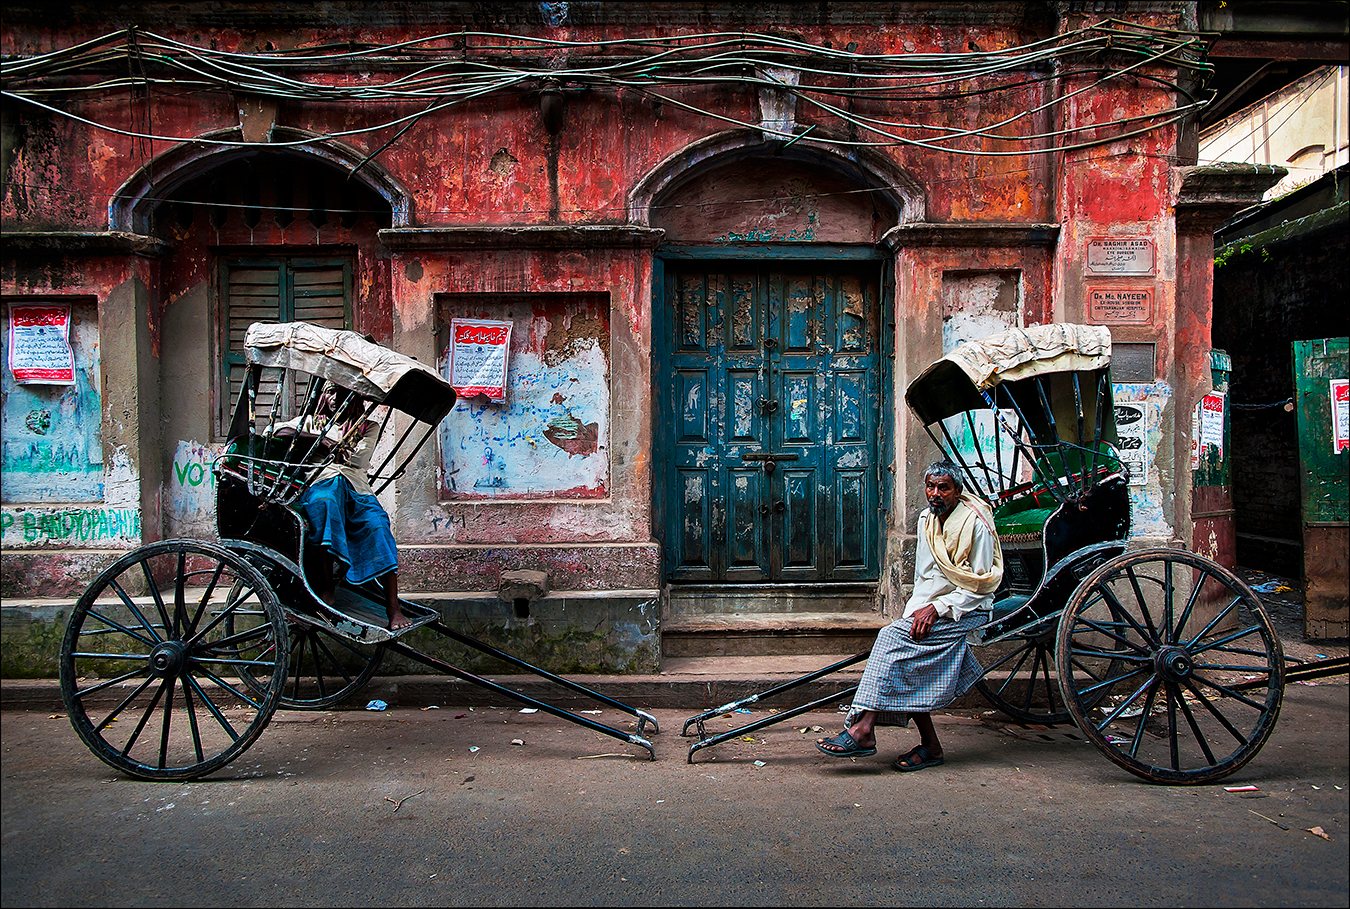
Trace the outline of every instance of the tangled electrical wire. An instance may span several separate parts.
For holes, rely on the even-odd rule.
[[[240,146],[253,144],[223,137],[170,136],[124,129],[90,119],[60,105],[128,91],[225,91],[277,100],[421,106],[371,125],[267,145],[304,145],[398,127],[397,133],[368,155],[369,160],[426,117],[458,104],[509,91],[634,91],[689,113],[746,128],[766,128],[685,100],[683,89],[728,86],[778,92],[846,125],[848,137],[830,136],[831,145],[874,147],[904,145],[963,155],[1014,156],[1070,151],[1126,139],[1181,120],[1206,104],[1196,95],[1211,73],[1205,36],[1110,19],[1037,42],[995,52],[920,54],[867,54],[762,34],[724,33],[575,42],[465,30],[391,44],[343,44],[259,53],[232,53],[203,48],[132,28],[51,53],[0,61],[0,88],[5,97],[114,133],[138,139]],[[1176,99],[1168,109],[1038,131],[1051,109],[1127,77],[1155,83]],[[991,123],[959,128],[939,123],[955,103],[994,93],[1045,89],[1046,82],[1059,82],[1067,91],[1043,90],[1048,101],[1014,105],[1016,111]],[[923,123],[858,113],[858,107],[907,109],[910,116],[939,113]],[[789,127],[775,134],[788,144],[808,138],[812,125],[799,132]],[[334,79],[353,70],[381,78]]]

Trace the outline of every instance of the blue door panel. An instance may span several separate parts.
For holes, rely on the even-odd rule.
[[[876,579],[881,395],[877,283],[864,266],[795,265],[788,271],[742,261],[723,268],[708,262],[666,263],[664,284],[668,326],[663,342],[668,382],[657,379],[663,414],[673,422],[665,437],[674,448],[665,469],[673,473],[665,508],[673,581],[703,582],[872,580]]]

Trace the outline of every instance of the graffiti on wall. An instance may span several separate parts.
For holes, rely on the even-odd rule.
[[[563,497],[594,498],[606,496],[609,483],[609,362],[603,339],[604,323],[599,319],[586,320],[574,311],[569,317],[540,315],[517,321],[515,337],[523,339],[511,349],[507,401],[497,404],[480,397],[462,399],[441,426],[442,473],[442,494],[450,499]],[[591,325],[595,328],[567,332],[565,322],[574,326]],[[556,339],[565,334],[568,340],[560,346]]]
[[[40,507],[12,508],[6,507],[0,513],[0,540],[7,547],[20,547],[26,545],[52,545],[77,548],[91,544],[137,545],[140,541],[141,517],[139,510],[130,508],[48,508]]]
[[[168,478],[168,493],[165,504],[166,531],[172,536],[215,536],[215,490],[216,478],[211,465],[218,454],[217,448],[196,442],[179,440],[175,449]]]
[[[7,344],[0,344],[0,390],[3,396],[0,413],[3,441],[0,445],[0,502],[11,504],[42,502],[90,503],[103,499],[104,473],[101,427],[102,407],[100,390],[99,349],[96,311],[92,305],[73,305],[70,338],[75,360],[74,385],[18,384],[9,369]]]

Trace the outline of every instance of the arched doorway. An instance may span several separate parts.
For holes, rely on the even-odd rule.
[[[152,235],[168,250],[156,267],[157,284],[150,296],[149,322],[159,371],[163,534],[212,538],[215,533],[212,461],[218,453],[244,370],[243,335],[251,322],[300,320],[389,337],[392,322],[387,253],[377,235],[397,221],[399,196],[381,172],[350,178],[346,161],[308,149],[257,145],[225,148],[209,154],[172,151],[130,179],[110,210],[114,221]],[[264,388],[264,396],[275,394],[288,403],[297,391],[288,385]]]
[[[735,148],[670,180],[650,201],[649,223],[666,231],[666,243],[658,249],[653,299],[654,401],[657,416],[654,514],[664,554],[672,611],[734,612],[739,615],[872,611],[879,577],[891,464],[890,413],[891,258],[876,241],[903,218],[904,203],[898,192],[852,162],[837,162],[815,149],[793,156],[756,143]]]

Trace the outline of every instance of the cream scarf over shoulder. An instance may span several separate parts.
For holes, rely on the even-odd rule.
[[[992,594],[999,586],[1003,573],[1003,559],[1001,549],[998,545],[992,512],[986,503],[967,492],[963,492],[951,513],[941,522],[931,512],[926,525],[926,538],[936,564],[943,573],[954,585],[978,594]],[[970,559],[978,523],[983,523],[994,536],[995,543],[993,564],[989,572],[976,572],[971,569]]]

